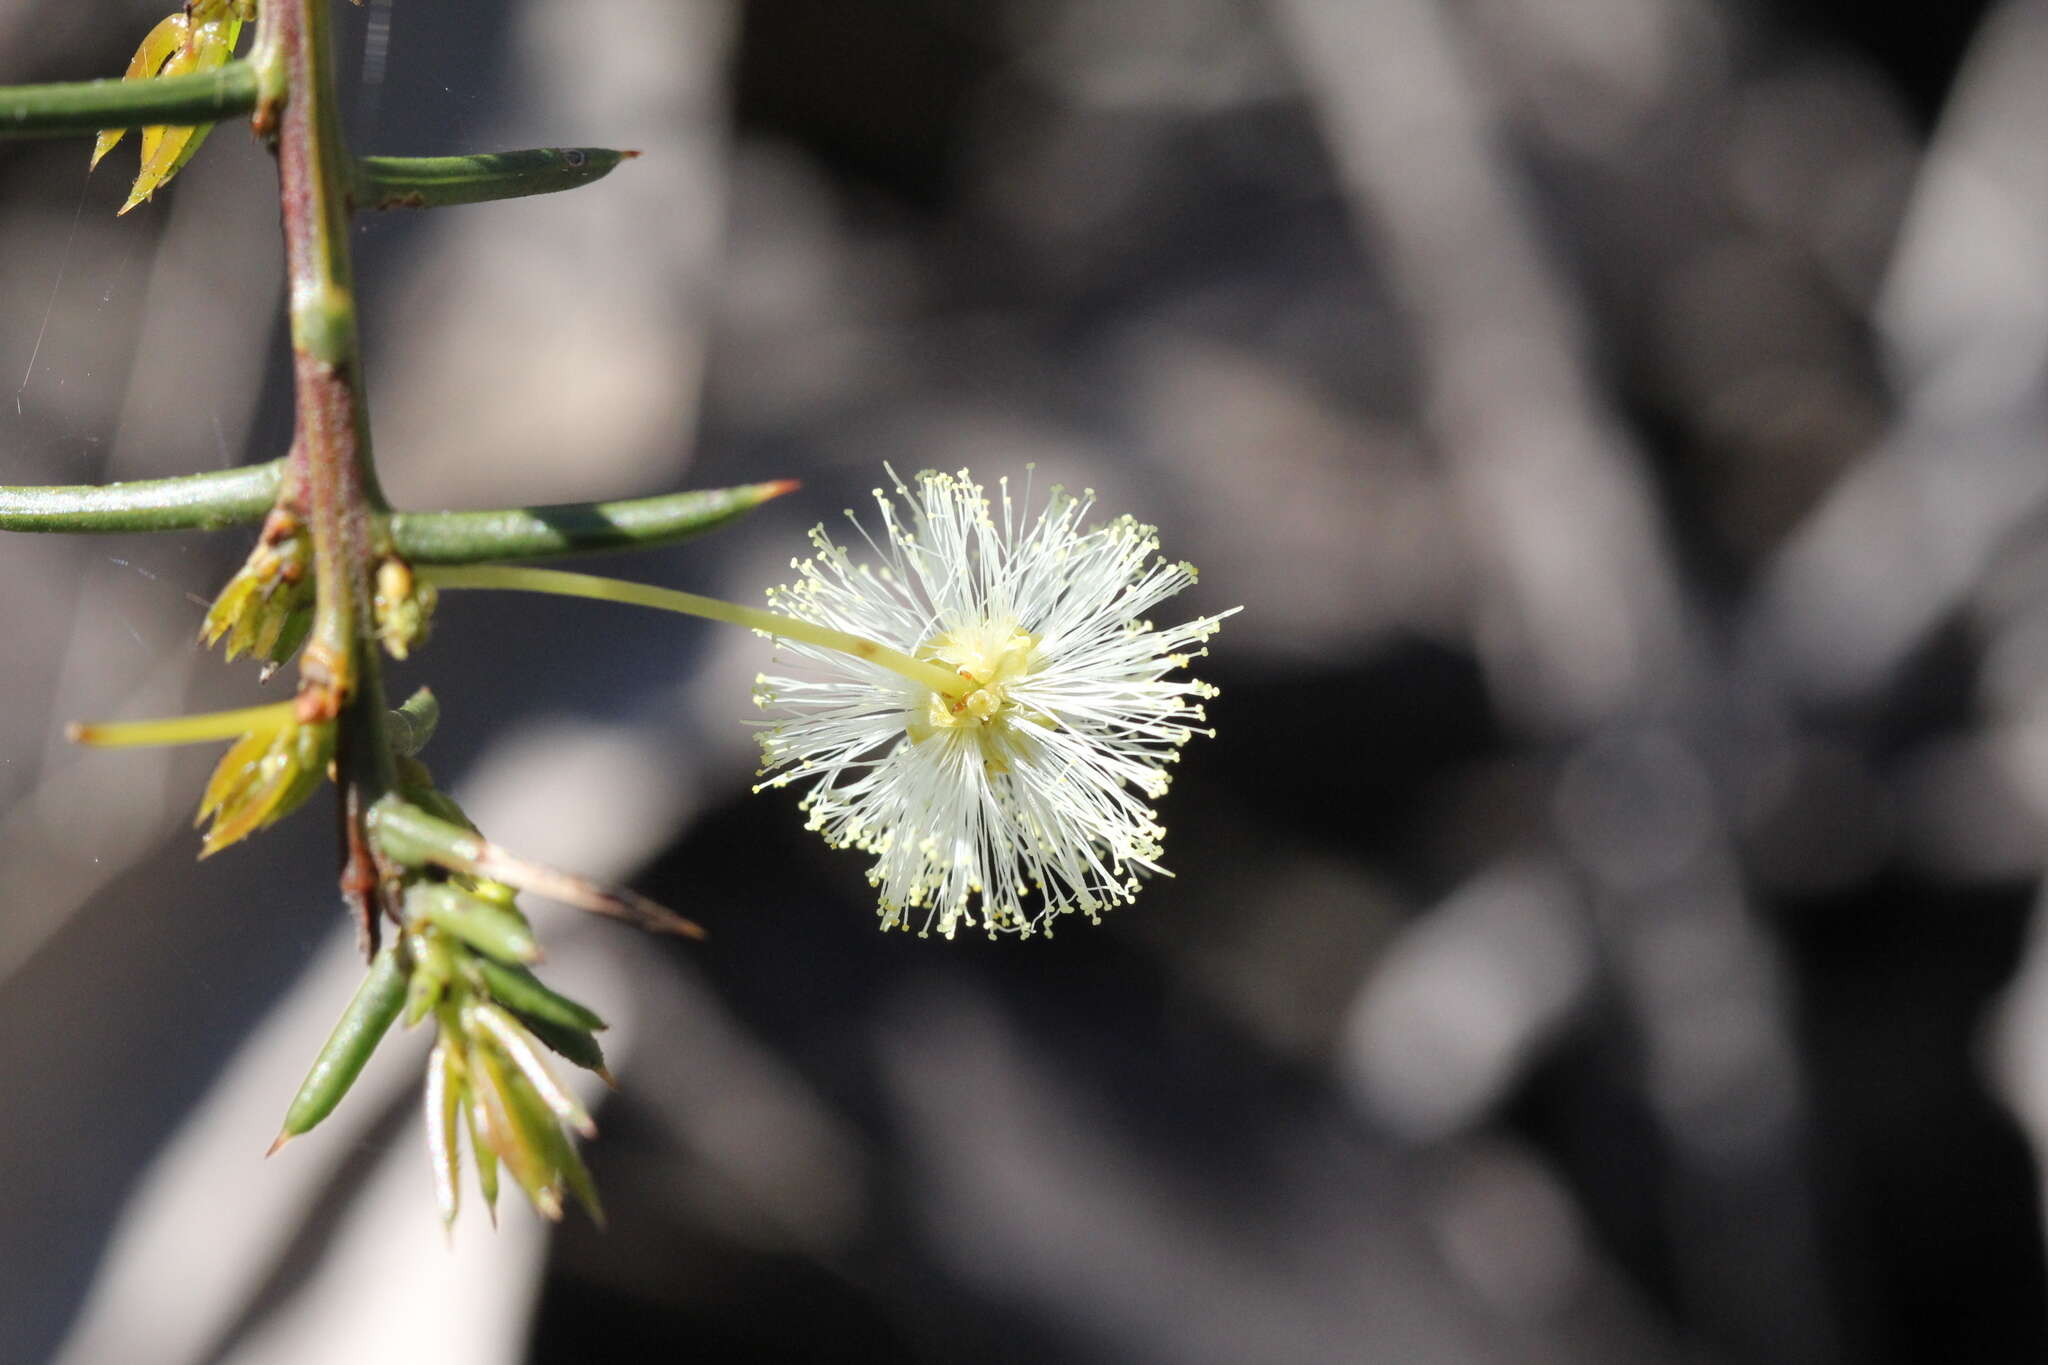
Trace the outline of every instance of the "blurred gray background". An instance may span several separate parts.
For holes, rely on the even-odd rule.
[[[678,946],[535,906],[557,977],[607,1013],[619,1080],[589,1155],[613,1214],[608,1231],[472,1209],[444,1246],[413,1111],[423,1038],[394,1038],[331,1122],[266,1163],[260,1153],[355,976],[324,804],[200,867],[186,822],[211,754],[73,752],[63,722],[244,704],[261,693],[190,640],[250,536],[0,540],[0,1174],[0,1359],[83,1362],[558,1361],[612,1359],[1823,1363],[2040,1360],[2048,1340],[2036,1154],[2048,1127],[2048,960],[2032,931],[2048,826],[2048,162],[2048,0],[1876,10],[1838,0],[493,0],[338,10],[355,144],[394,155],[595,143],[645,151],[598,186],[546,200],[363,220],[357,239],[375,436],[388,490],[405,505],[485,506],[799,477],[805,488],[718,537],[593,569],[750,599],[893,462],[1087,484],[1202,568],[1186,614],[1243,604],[1199,671],[1225,690],[1166,804],[1170,879],[1104,924],[1024,944],[879,935],[858,856],[823,849],[782,794],[749,796],[748,684],[767,651],[742,633],[555,600],[451,596],[433,645],[392,680],[442,697],[434,769],[501,843],[638,886],[707,924],[708,943]],[[290,434],[269,159],[229,125],[157,202],[117,220],[133,143],[87,179],[85,143],[0,144],[0,481],[34,484],[162,475],[273,457]],[[0,7],[0,82],[115,74],[168,0]]]

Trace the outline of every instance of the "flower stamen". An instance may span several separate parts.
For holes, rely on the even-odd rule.
[[[801,808],[829,843],[870,852],[884,927],[906,927],[919,909],[924,927],[949,936],[963,923],[1028,935],[1070,911],[1091,917],[1133,898],[1140,873],[1157,872],[1162,830],[1148,804],[1166,789],[1165,765],[1197,730],[1206,684],[1168,679],[1229,612],[1161,630],[1144,613],[1194,580],[1190,566],[1160,560],[1153,530],[1127,517],[1084,528],[1091,501],[1058,491],[1034,521],[1017,515],[1004,483],[1000,515],[969,476],[927,472],[895,487],[901,503],[876,490],[880,531],[855,528],[879,562],[859,565],[819,527],[795,584],[770,591],[771,603],[808,621],[886,642],[956,678],[953,688],[878,686],[874,676],[790,633],[792,652],[816,668],[814,678],[763,677],[756,699],[779,716],[763,736],[765,786],[810,780]]]

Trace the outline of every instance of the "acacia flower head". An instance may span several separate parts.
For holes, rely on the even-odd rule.
[[[1168,766],[1203,724],[1210,685],[1177,676],[1230,612],[1158,628],[1147,614],[1195,580],[1194,567],[1161,559],[1155,529],[1126,516],[1091,526],[1092,492],[1076,497],[1056,487],[1035,518],[1015,502],[1005,479],[994,503],[966,471],[895,480],[895,498],[878,489],[879,536],[858,527],[870,558],[858,560],[819,526],[795,584],[769,592],[775,612],[883,648],[865,651],[773,631],[782,646],[809,666],[806,677],[762,677],[756,700],[775,717],[762,734],[765,786],[810,783],[801,805],[829,844],[870,852],[883,925],[952,934],[963,924],[1028,934],[1070,911],[1093,918],[1135,896],[1141,873],[1159,872],[1163,833],[1151,804],[1168,788]]]

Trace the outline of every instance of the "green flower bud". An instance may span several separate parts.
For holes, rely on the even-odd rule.
[[[204,791],[195,824],[213,820],[201,846],[202,859],[284,817],[305,802],[326,776],[334,753],[336,729],[334,721],[300,722],[290,710],[269,716],[242,735],[223,757]]]
[[[460,1210],[460,1151],[458,1140],[463,1108],[464,1075],[458,1057],[445,1041],[437,1041],[428,1061],[424,1106],[430,1161],[433,1171],[436,1200],[445,1227],[452,1225]]]
[[[373,598],[373,614],[380,640],[388,653],[401,660],[426,640],[438,594],[434,586],[417,578],[403,559],[386,558],[378,567]]]
[[[209,646],[226,637],[225,654],[230,661],[245,653],[263,659],[271,670],[291,658],[310,630],[314,595],[310,539],[297,516],[281,508],[271,513],[255,548],[213,603],[202,625],[201,640]]]
[[[528,963],[539,959],[541,953],[528,925],[516,909],[483,901],[448,882],[414,885],[404,897],[408,923],[425,921],[487,956],[507,962]]]

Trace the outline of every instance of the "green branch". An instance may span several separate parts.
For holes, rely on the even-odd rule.
[[[210,123],[254,110],[259,89],[255,70],[247,60],[234,60],[214,71],[137,81],[113,79],[0,88],[0,137],[55,137],[98,134],[101,130],[163,125],[184,126]]]
[[[27,532],[109,533],[216,529],[260,521],[273,505],[282,474],[283,460],[205,474],[97,485],[0,487],[0,530]]]
[[[638,499],[477,511],[396,513],[390,519],[390,530],[399,552],[413,563],[451,565],[537,558],[644,547],[674,542],[714,529],[797,486],[791,480],[724,489],[675,493]]]
[[[423,208],[479,203],[563,191],[600,179],[625,159],[638,156],[638,152],[599,148],[547,148],[501,153],[443,157],[362,157],[357,160],[354,199],[358,209]]]
[[[481,510],[409,512],[391,514],[387,528],[395,549],[406,559],[423,564],[458,565],[640,548],[676,542],[718,528],[798,485],[782,480],[723,489],[679,492],[634,499]],[[0,487],[0,532],[120,533],[216,529],[261,522],[276,498],[285,464],[284,460],[213,473],[101,485]]]

